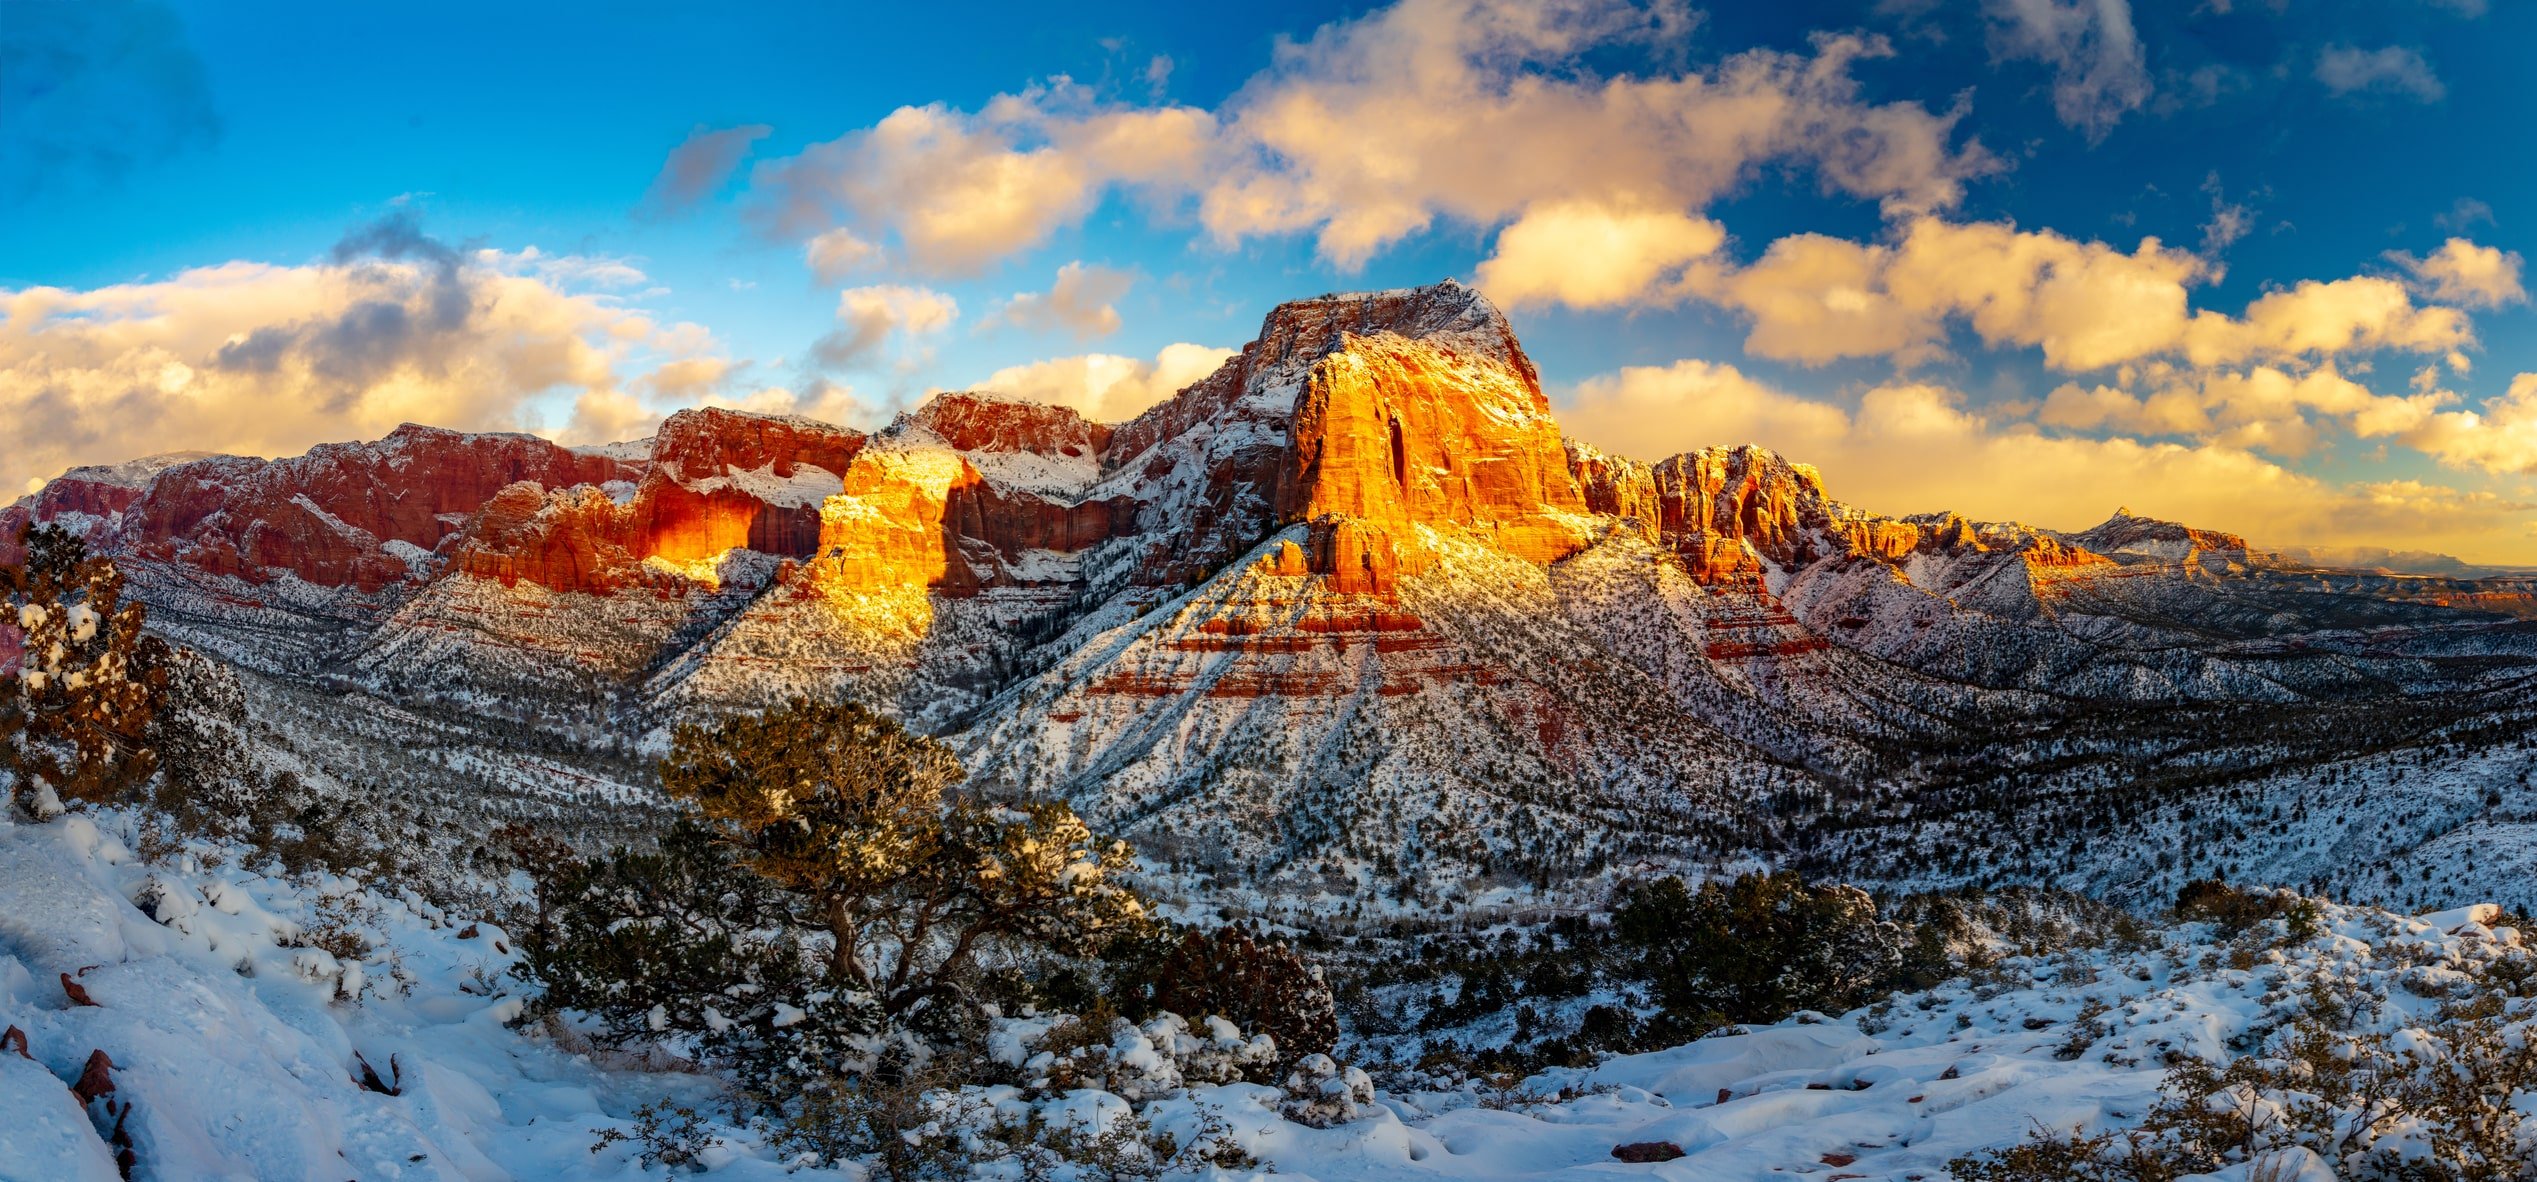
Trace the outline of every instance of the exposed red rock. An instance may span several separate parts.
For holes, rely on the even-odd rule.
[[[504,487],[524,479],[556,487],[621,479],[629,470],[617,460],[577,453],[533,436],[469,434],[408,424],[377,443],[327,444],[297,458],[273,461],[224,456],[181,465],[162,472],[126,511],[115,542],[128,552],[259,583],[286,573],[320,586],[378,590],[413,575],[413,566],[386,546],[393,541],[429,554]]]
[[[606,592],[643,582],[642,558],[629,547],[628,515],[601,490],[588,487],[559,490],[551,494],[533,481],[509,485],[483,506],[469,524],[466,539],[452,556],[452,568],[467,575],[513,583],[525,580],[556,590]]]
[[[653,442],[652,467],[681,482],[702,482],[731,473],[765,470],[778,479],[791,479],[802,464],[841,474],[866,442],[863,433],[801,417],[763,415],[718,407],[680,411],[664,421]]]
[[[1108,448],[1116,428],[1092,422],[1070,408],[1050,406],[992,393],[972,392],[944,392],[933,397],[909,417],[912,423],[934,433],[953,449],[965,452],[1023,452],[1071,459],[1098,457]]]
[[[864,592],[897,588],[934,588],[950,594],[974,593],[979,580],[944,524],[956,489],[973,488],[981,482],[976,470],[956,453],[937,449],[873,448],[858,456],[845,475],[843,495],[830,499],[823,508],[818,557],[809,568],[814,578],[845,591]]]
[[[1399,576],[1423,571],[1429,559],[1415,529],[1423,525],[1476,532],[1508,552],[1538,562],[1556,561],[1585,545],[1585,502],[1569,469],[1565,445],[1528,363],[1472,354],[1386,332],[1346,339],[1345,348],[1317,362],[1296,405],[1278,512],[1285,521],[1342,519],[1349,528],[1332,533],[1317,570],[1370,593],[1389,593]]]

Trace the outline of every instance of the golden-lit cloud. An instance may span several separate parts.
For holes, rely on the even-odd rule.
[[[1963,322],[1991,347],[2040,347],[2047,365],[2067,371],[2092,370],[2178,347],[2189,325],[2188,287],[2208,270],[2199,257],[2146,238],[2132,251],[2000,223],[1955,223],[1932,217],[1912,219],[1893,243],[1861,243],[1809,233],[1775,241],[1752,265],[1703,280],[1698,293],[1749,316],[1753,326],[1745,347],[1756,355],[1812,363],[1865,355],[1915,360],[1942,352],[1950,324]]]
[[[1643,302],[1652,292],[1679,284],[1684,267],[1713,254],[1725,241],[1724,229],[1711,220],[1670,210],[1582,200],[1556,200],[1532,206],[1498,235],[1493,255],[1480,264],[1474,280],[1499,305],[1510,308],[1554,302],[1577,308],[1602,308]]]
[[[14,488],[76,464],[114,462],[164,450],[207,450],[263,455],[296,454],[319,442],[379,437],[406,421],[468,429],[539,429],[584,439],[643,423],[642,400],[628,392],[648,366],[659,366],[657,383],[691,389],[714,342],[694,325],[665,325],[609,296],[567,289],[558,276],[622,280],[624,264],[534,254],[459,253],[422,236],[402,214],[354,234],[326,260],[298,266],[234,262],[87,290],[39,287],[0,291],[0,419],[14,429],[0,451],[0,487]]]
[[[756,216],[771,232],[806,239],[839,227],[887,247],[920,274],[973,274],[1080,221],[1110,192],[1125,192],[1169,216],[1188,215],[1219,244],[1272,235],[1311,235],[1324,262],[1352,270],[1389,245],[1444,221],[1489,229],[1569,200],[1688,217],[1769,165],[1801,166],[1828,192],[1874,202],[1896,215],[1947,208],[1995,162],[1976,145],[1955,143],[1956,111],[1863,100],[1852,67],[1893,52],[1880,38],[1818,35],[1807,52],[1747,50],[1700,69],[1608,77],[1576,66],[1600,49],[1671,43],[1693,19],[1679,6],[1610,0],[1404,0],[1278,48],[1271,64],[1216,108],[1109,101],[1062,77],[964,112],[941,104],[903,107],[866,128],[759,167],[753,182]],[[1538,268],[1512,259],[1497,272],[1509,281]]]
[[[1079,221],[1111,186],[1187,185],[1215,130],[1209,114],[1188,108],[1123,108],[1098,105],[1078,87],[1065,82],[998,98],[974,114],[938,105],[900,108],[869,128],[759,168],[755,184],[764,202],[760,215],[775,232],[805,235],[815,243],[841,227],[867,228],[893,237],[906,264],[919,272],[947,275],[975,274],[997,260],[1044,243],[1057,228]],[[811,250],[814,267],[822,260],[842,258],[836,247]]]
[[[2418,304],[2404,283],[2378,275],[2305,282],[2256,297],[2239,315],[2191,307],[2191,288],[2213,274],[2201,257],[2145,237],[2133,250],[1998,222],[1959,223],[1928,216],[1903,223],[1890,242],[1858,242],[1813,233],[1775,240],[1751,265],[1689,270],[1685,292],[1744,314],[1752,325],[1744,347],[1756,356],[1814,364],[1850,357],[1889,357],[1908,364],[1943,354],[1951,329],[1961,324],[1991,348],[2036,348],[2049,368],[2075,374],[2171,355],[2207,368],[2393,350],[2444,357],[2475,344],[2470,320],[2456,308]],[[2456,265],[2446,253],[2423,265],[2437,269]],[[2472,272],[2492,286],[2492,272]]]
[[[1122,422],[1213,373],[1237,351],[1187,343],[1164,346],[1152,360],[1102,353],[1053,358],[1001,369],[963,388],[1001,392],[1072,409],[1097,422]]]
[[[813,236],[804,246],[805,261],[821,284],[837,284],[854,273],[875,267],[883,261],[883,253],[877,246],[862,239],[846,228],[836,227]]]
[[[2499,473],[2524,474],[2537,472],[2537,374],[2521,373],[2514,378],[2503,395],[2486,400],[2479,409],[2450,411],[2431,415],[2404,435],[2404,442],[2450,466]]]
[[[2303,456],[2320,444],[2320,422],[2335,424],[2363,439],[2402,435],[2420,428],[2437,410],[2458,400],[2455,394],[2429,385],[2405,395],[2380,395],[2328,364],[2302,370],[2267,365],[2241,370],[2193,370],[2155,365],[2123,376],[2143,388],[2067,383],[2050,392],[2036,418],[2045,426],[2082,431],[2106,430],[2149,436],[2180,435],[2285,457]]]
[[[890,284],[850,288],[840,293],[836,315],[838,327],[815,343],[814,354],[823,364],[842,367],[866,364],[876,359],[893,335],[910,338],[937,334],[950,328],[959,316],[956,300],[941,292],[918,286]]]
[[[1117,332],[1123,321],[1114,303],[1125,295],[1135,280],[1131,272],[1075,261],[1061,266],[1049,291],[1013,295],[989,320],[1033,331],[1063,331],[1079,339],[1091,339]]]
[[[2428,257],[2419,259],[2403,252],[2391,252],[2390,257],[2414,276],[2418,288],[2426,298],[2473,307],[2491,308],[2523,302],[2528,298],[2522,282],[2523,260],[2519,254],[2476,244],[2462,237],[2452,237]]]

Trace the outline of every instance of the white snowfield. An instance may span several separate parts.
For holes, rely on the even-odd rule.
[[[27,1182],[114,1180],[108,1104],[130,1104],[124,1123],[143,1180],[617,1179],[667,1175],[640,1165],[629,1145],[591,1146],[641,1105],[664,1096],[709,1108],[711,1084],[694,1074],[613,1069],[507,1024],[520,1010],[506,935],[491,924],[346,880],[290,883],[207,862],[204,846],[145,866],[130,815],[110,813],[0,828],[0,1024],[23,1030],[33,1061],[0,1049],[0,1180]],[[2365,909],[2327,907],[2323,934],[2291,950],[2227,944],[2202,925],[2157,932],[2143,947],[2006,958],[1978,975],[1837,1018],[1819,1015],[1534,1078],[1512,1093],[1426,1093],[1351,1103],[1363,1080],[1328,1074],[1317,1087],[1356,1118],[1321,1129],[1283,1119],[1279,1090],[1253,1085],[1185,1085],[1201,1063],[1259,1053],[1229,1026],[1164,1019],[1120,1034],[1112,1088],[1032,1101],[1012,1087],[974,1090],[989,1107],[1097,1124],[1137,1113],[1163,1131],[1194,1129],[1211,1109],[1235,1140],[1283,1178],[1391,1180],[1557,1178],[1942,1180],[1953,1157],[2018,1141],[2037,1128],[2121,1128],[2146,1112],[2171,1054],[2227,1062],[2296,1012],[2313,978],[2383,994],[2371,1022],[2394,1033],[2426,1023],[2461,972],[2516,950],[2518,932],[2484,927],[2495,911],[2479,906],[2413,919]],[[854,1177],[838,1170],[793,1170],[750,1131],[723,1127],[706,1172],[734,1179]],[[1031,1045],[1048,1023],[1016,1018],[999,1026],[996,1056],[1034,1071]],[[115,1090],[84,1110],[68,1089],[96,1050],[112,1059]],[[1686,1155],[1649,1165],[1614,1161],[1615,1145],[1666,1141]],[[2322,1161],[2281,1159],[2267,1178],[2332,1179]],[[364,1089],[354,1078],[366,1060],[400,1095]],[[342,932],[359,932],[371,949],[354,955]],[[62,976],[95,1004],[75,1004]],[[2245,1166],[2209,1178],[2243,1182]]]

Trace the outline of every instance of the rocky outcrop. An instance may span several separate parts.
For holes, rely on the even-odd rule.
[[[2205,530],[2133,514],[2126,508],[2118,508],[2113,516],[2097,527],[2071,535],[2073,540],[2091,550],[2118,560],[2147,560],[2216,573],[2243,571],[2250,565],[2249,545],[2243,537],[2218,531]]]
[[[630,587],[710,581],[720,558],[739,549],[798,559],[818,553],[821,503],[844,488],[843,475],[867,442],[863,433],[806,419],[710,408],[672,414],[653,440],[651,455],[638,483],[613,489],[523,483],[504,489],[471,521],[451,563],[460,572],[510,583],[525,580],[561,592],[609,593]]]
[[[1137,581],[1150,585],[1183,584],[1216,570],[1281,524],[1341,515],[1388,534],[1413,571],[1425,561],[1406,526],[1423,523],[1482,529],[1545,556],[1570,545],[1569,532],[1546,521],[1543,500],[1519,506],[1523,488],[1582,511],[1563,457],[1535,371],[1500,312],[1477,292],[1451,281],[1430,287],[1321,297],[1282,304],[1267,315],[1257,338],[1210,377],[1117,429],[1105,454],[1105,490],[1119,488],[1135,502],[1132,531],[1145,537]],[[1511,424],[1478,422],[1485,406],[1514,416]],[[1316,562],[1338,551],[1316,547]]]
[[[953,595],[974,592],[979,579],[944,523],[955,490],[976,486],[979,476],[956,452],[937,448],[874,447],[859,455],[846,474],[843,493],[824,502],[817,560],[809,569],[818,582],[840,590],[865,593],[910,587],[933,588]]]
[[[1097,464],[1117,430],[1112,426],[1094,423],[1069,408],[1051,406],[992,392],[949,391],[936,395],[908,417],[909,425],[931,432],[948,447],[966,453],[1018,453]]]
[[[1514,361],[1386,331],[1357,338],[1313,366],[1295,410],[1277,510],[1282,523],[1340,517],[1348,528],[1321,531],[1341,543],[1326,555],[1325,573],[1355,581],[1384,566],[1372,589],[1386,591],[1398,575],[1421,572],[1430,559],[1417,531],[1421,526],[1477,533],[1505,552],[1542,564],[1568,556],[1588,541],[1585,500],[1570,472],[1563,440],[1529,366],[1509,341]],[[1391,557],[1382,563],[1367,561],[1386,549]]]
[[[464,433],[408,424],[378,442],[323,445],[300,457],[275,461],[223,456],[177,465],[158,474],[145,492],[125,509],[111,546],[120,551],[257,583],[288,575],[320,587],[351,587],[369,593],[423,573],[420,564],[501,489],[524,479],[553,487],[603,483],[628,474],[619,460],[578,453],[530,435]]]
[[[632,546],[629,514],[602,490],[586,486],[550,492],[532,481],[510,484],[476,512],[450,562],[453,570],[477,578],[493,579],[509,584],[526,581],[556,590],[607,593],[648,581],[642,557]]]
[[[803,465],[841,474],[866,442],[861,432],[796,416],[766,415],[720,408],[704,408],[677,412],[664,421],[655,437],[651,459],[652,472],[679,482],[697,484],[730,477],[736,473],[763,473],[773,481],[793,480]]]

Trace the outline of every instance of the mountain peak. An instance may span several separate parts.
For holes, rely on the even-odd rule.
[[[1521,375],[1528,385],[1538,386],[1538,375],[1502,312],[1479,291],[1449,279],[1427,286],[1352,293],[1333,293],[1280,304],[1266,316],[1257,343],[1258,363],[1273,364],[1294,360],[1309,361],[1338,350],[1346,337],[1389,333],[1460,353],[1476,355],[1503,363]]]

